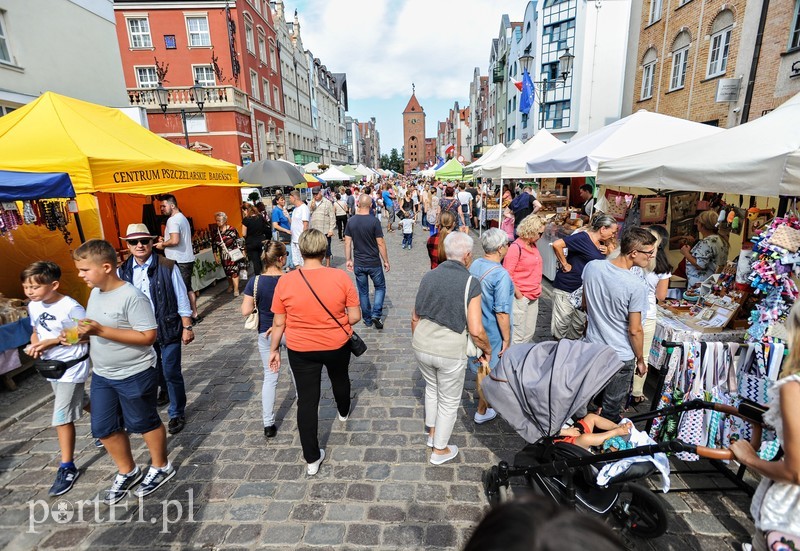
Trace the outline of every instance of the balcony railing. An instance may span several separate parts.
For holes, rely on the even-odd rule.
[[[248,98],[244,92],[233,86],[215,86],[203,88],[204,99],[204,110],[215,110],[238,109],[248,113]],[[192,87],[173,87],[168,89],[168,99],[167,110],[185,109],[195,111],[197,107]],[[131,106],[143,107],[149,110],[160,111],[161,107],[154,88],[128,88],[129,102]]]

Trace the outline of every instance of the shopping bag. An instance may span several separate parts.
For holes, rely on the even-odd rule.
[[[491,373],[491,372],[488,362],[480,362],[477,372],[476,381],[476,388],[479,398],[478,410],[483,411],[490,406],[489,405],[483,393],[482,386],[483,379]]]
[[[690,351],[686,362],[685,383],[687,390],[685,400],[704,399],[704,371],[705,365],[700,353],[701,347],[699,342],[690,344]],[[705,424],[705,411],[698,409],[683,412],[678,428],[678,439],[686,443],[697,445],[704,445],[708,439],[707,428]],[[700,458],[696,454],[685,452],[675,454],[683,461],[695,461]],[[708,346],[704,357],[708,359],[712,352]]]

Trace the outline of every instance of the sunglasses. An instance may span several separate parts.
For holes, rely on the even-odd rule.
[[[638,252],[646,255],[651,257],[655,255],[657,251],[656,249],[652,249],[654,250],[647,251],[639,250],[635,250]]]
[[[129,246],[133,246],[142,245],[146,246],[152,244],[152,239],[131,239],[127,240]]]

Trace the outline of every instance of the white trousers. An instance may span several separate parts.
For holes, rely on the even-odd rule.
[[[425,426],[435,428],[434,441],[434,448],[441,450],[446,449],[457,417],[457,411],[459,406],[464,385],[467,359],[459,360],[436,356],[421,352],[414,351],[422,375],[426,382],[425,395]]]
[[[513,306],[513,311],[512,344],[529,343],[533,341],[537,323],[539,304],[538,299],[532,300],[524,297],[520,299],[514,299]]]

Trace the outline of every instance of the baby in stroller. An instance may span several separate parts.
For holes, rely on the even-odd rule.
[[[561,429],[558,437],[554,438],[553,443],[562,442],[573,444],[588,450],[597,447],[602,447],[604,451],[616,451],[629,448],[628,442],[623,438],[630,435],[633,425],[631,421],[624,419],[618,424],[593,413],[589,413],[570,427]],[[605,432],[594,432],[596,428]]]

